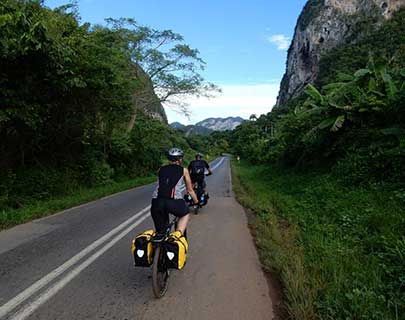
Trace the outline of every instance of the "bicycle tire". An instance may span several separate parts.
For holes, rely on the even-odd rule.
[[[164,257],[162,248],[160,245],[156,247],[154,260],[152,268],[152,284],[153,292],[156,298],[160,298],[164,296],[168,288],[169,277],[169,273],[168,269],[164,265],[164,261],[165,257]]]

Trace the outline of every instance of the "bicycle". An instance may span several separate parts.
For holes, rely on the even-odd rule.
[[[166,228],[164,232],[159,233],[154,236],[150,240],[154,246],[154,258],[152,268],[152,284],[153,292],[156,298],[160,298],[164,296],[168,288],[168,285],[170,273],[166,263],[166,256],[164,251],[162,245],[166,238],[171,234],[172,228],[176,229],[179,218],[175,217],[169,224]],[[187,229],[184,234],[187,239]]]
[[[197,216],[199,209],[200,209],[207,204],[208,200],[208,193],[205,193],[205,191],[203,187],[200,183],[196,182],[194,185],[194,190],[198,199],[199,203],[195,206],[194,207],[194,214],[196,214]],[[209,174],[206,174],[206,176],[209,176]]]

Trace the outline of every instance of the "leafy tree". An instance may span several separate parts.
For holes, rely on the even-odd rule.
[[[26,199],[62,194],[84,184],[91,185],[109,183],[115,179],[152,172],[160,165],[165,150],[173,144],[191,150],[184,136],[145,115],[148,111],[162,109],[161,102],[183,94],[204,94],[213,86],[202,79],[199,72],[204,64],[197,51],[184,44],[181,36],[169,31],[160,31],[139,26],[132,19],[110,20],[108,26],[81,24],[75,5],[67,5],[51,10],[45,7],[42,1],[3,0],[0,4],[0,127],[0,187],[2,194],[0,206],[23,206]],[[127,125],[135,114],[140,120],[132,123],[132,129],[128,134]],[[133,106],[142,101],[142,108]],[[160,88],[157,96],[154,92],[154,88]],[[41,181],[41,186],[36,185],[34,181]]]
[[[120,19],[110,19],[105,20],[111,26],[111,30],[119,35],[122,42],[122,47],[127,53],[132,61],[141,68],[145,72],[145,76],[140,79],[144,81],[143,86],[138,87],[137,96],[144,95],[144,103],[153,103],[156,96],[146,95],[142,91],[150,92],[151,88],[156,93],[160,102],[189,116],[189,112],[185,102],[184,97],[189,96],[208,96],[213,92],[220,91],[215,85],[204,80],[200,73],[205,68],[205,62],[199,57],[199,51],[185,44],[182,36],[170,30],[166,30],[160,31],[155,29],[140,25],[133,19],[122,18]]]
[[[256,121],[257,119],[257,118],[256,114],[252,114],[249,118],[250,121]]]

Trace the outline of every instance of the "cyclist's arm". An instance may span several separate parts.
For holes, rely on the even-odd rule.
[[[192,165],[194,161],[191,161],[188,166],[188,170],[190,173]]]
[[[210,176],[212,173],[213,173],[209,165],[205,160],[204,162],[206,163],[204,164],[206,168],[209,173]]]
[[[186,189],[187,191],[191,196],[193,200],[193,202],[197,204],[198,202],[197,196],[196,195],[193,189],[193,188],[190,176],[188,169],[184,168],[184,176],[186,185]]]

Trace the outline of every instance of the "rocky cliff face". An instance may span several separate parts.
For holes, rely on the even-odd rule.
[[[331,50],[337,46],[344,43],[351,43],[355,42],[361,38],[365,27],[377,28],[384,19],[389,19],[394,12],[405,5],[405,0],[309,0],[305,6],[298,20],[293,40],[288,52],[287,65],[286,72],[282,80],[279,94],[276,105],[280,105],[301,93],[305,86],[316,78],[318,70],[318,63],[322,54]]]
[[[165,111],[159,99],[155,93],[153,88],[153,84],[150,78],[140,66],[134,64],[134,70],[139,81],[137,89],[133,96],[133,103],[134,111],[138,110],[142,110],[147,115],[164,123],[167,123],[167,119]]]

